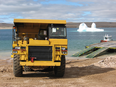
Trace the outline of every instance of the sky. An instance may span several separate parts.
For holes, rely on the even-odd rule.
[[[68,22],[116,22],[116,0],[0,0],[0,23],[13,23],[14,18],[23,19],[45,19],[62,20],[66,20]]]

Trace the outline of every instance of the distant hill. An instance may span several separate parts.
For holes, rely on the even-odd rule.
[[[116,27],[116,22],[93,22],[96,23],[96,27]],[[81,21],[80,23],[78,22],[79,23],[71,22],[67,22],[66,26],[68,27],[66,28],[78,28],[80,24],[81,23],[82,23]],[[12,28],[14,24],[2,23],[0,23],[0,29],[12,29]],[[86,23],[88,27],[91,27],[92,22],[84,22],[85,23]]]
[[[12,28],[14,24],[2,23],[0,23],[0,29],[12,29]]]
[[[93,22],[96,23],[96,27],[116,27],[116,22]],[[81,22],[79,23],[71,22],[67,22],[66,26],[69,28],[78,28],[80,24],[81,23],[83,23]],[[85,23],[86,23],[88,27],[91,27],[92,22],[84,22]]]
[[[0,27],[4,27],[2,26],[6,27],[10,27],[14,25],[12,24],[4,23],[0,23]]]

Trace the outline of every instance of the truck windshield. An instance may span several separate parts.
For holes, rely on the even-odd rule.
[[[52,38],[66,38],[66,28],[62,28],[55,27],[51,28],[49,30],[49,37]]]

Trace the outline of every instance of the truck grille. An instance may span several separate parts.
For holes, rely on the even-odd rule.
[[[30,57],[34,57],[37,58],[33,60],[40,61],[52,61],[52,46],[29,46],[28,49],[28,60],[32,60],[31,59]]]

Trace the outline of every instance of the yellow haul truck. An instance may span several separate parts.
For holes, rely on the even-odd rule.
[[[28,70],[53,70],[56,77],[63,77],[65,70],[65,55],[67,55],[67,36],[66,25],[65,27],[66,21],[64,20],[48,20],[30,19],[14,19],[13,34],[13,42],[12,47],[13,47],[12,51],[12,55],[11,56],[13,59],[13,71],[15,76],[18,77],[22,76],[25,69]]]

